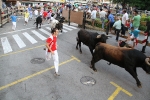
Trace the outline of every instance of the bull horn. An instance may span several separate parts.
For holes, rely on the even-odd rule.
[[[97,35],[97,38],[101,38],[101,35]]]
[[[150,66],[150,61],[149,63],[150,59],[150,58],[146,58],[145,60],[146,64]]]

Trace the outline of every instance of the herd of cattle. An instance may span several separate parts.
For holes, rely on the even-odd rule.
[[[80,53],[82,53],[81,46],[81,42],[87,46],[88,46],[92,55],[91,65],[90,67],[95,71],[97,71],[95,67],[95,63],[102,59],[107,61],[111,63],[119,66],[123,68],[133,76],[133,77],[136,81],[138,87],[142,87],[140,82],[137,76],[137,72],[136,69],[137,67],[141,67],[146,73],[150,74],[150,57],[147,57],[146,55],[139,51],[135,49],[120,47],[113,46],[106,43],[106,40],[111,36],[108,36],[104,34],[100,34],[92,32],[87,31],[83,29],[82,29],[78,31],[77,36],[77,42],[76,49],[78,49],[78,44],[80,48]],[[94,54],[93,52],[94,49]]]
[[[88,46],[92,55],[91,65],[90,67],[95,71],[97,71],[95,67],[95,63],[102,59],[107,61],[111,64],[114,64],[119,66],[123,68],[133,76],[133,77],[136,81],[138,87],[142,87],[140,82],[137,76],[137,72],[136,69],[137,67],[141,67],[146,73],[150,74],[150,57],[147,57],[146,55],[139,51],[135,49],[120,47],[113,46],[106,43],[106,41],[110,36],[103,34],[99,34],[95,32],[90,32],[83,29],[80,29],[77,34],[77,39],[76,37],[77,42],[76,49],[78,49],[78,44],[80,48],[80,53],[82,53],[81,46],[81,42],[87,46]],[[57,16],[51,23],[51,29],[54,28],[56,28],[62,31],[63,27],[63,23],[65,19],[66,18],[59,16]],[[36,18],[36,26],[38,29],[38,25],[39,23],[41,28],[42,18],[41,16],[40,16]],[[94,49],[94,53],[93,51]]]
[[[65,20],[65,18],[61,16],[56,16],[56,18],[55,19],[51,21],[51,26],[50,24],[51,28],[51,29],[56,28],[59,30],[61,30],[62,33],[63,27],[63,23]],[[42,20],[42,16],[41,15],[37,17],[35,22],[34,25],[36,22],[36,26],[37,30],[39,28],[41,28]],[[54,16],[53,14],[52,18]],[[37,26],[40,25],[40,27]]]

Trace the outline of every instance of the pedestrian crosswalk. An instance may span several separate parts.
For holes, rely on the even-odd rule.
[[[27,31],[21,31],[20,33],[16,34],[12,34],[12,36],[6,37],[1,37],[1,43],[0,45],[3,47],[1,48],[0,49],[3,49],[5,55],[7,53],[13,52],[13,47],[14,43],[16,43],[18,47],[18,48],[22,48],[27,47],[28,43],[25,42],[29,41],[29,43],[34,44],[38,43],[39,40],[43,40],[42,41],[46,40],[48,36],[50,36],[51,33],[50,32],[51,28],[49,27],[46,27],[36,30],[35,29]],[[60,36],[60,34],[68,32],[78,28],[74,26],[69,26],[65,24],[63,24],[63,32],[59,34]],[[15,41],[13,44],[12,41]],[[23,40],[25,39],[28,41]]]

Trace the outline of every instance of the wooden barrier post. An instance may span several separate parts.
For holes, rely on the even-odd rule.
[[[7,9],[7,23],[9,23],[9,15],[8,6]]]
[[[1,25],[1,29],[2,27],[2,12],[0,8],[0,13]]]
[[[86,12],[84,10],[83,19],[83,28],[85,29],[86,17]]]

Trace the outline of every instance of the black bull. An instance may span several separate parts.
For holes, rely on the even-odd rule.
[[[78,49],[78,44],[80,48],[80,53],[82,53],[81,46],[81,42],[87,46],[88,46],[92,55],[93,55],[93,50],[94,50],[97,43],[99,42],[106,43],[106,39],[107,41],[108,37],[110,37],[110,36],[103,34],[99,34],[96,32],[90,32],[83,29],[79,30],[77,34],[77,39],[76,37],[77,41],[76,49]]]
[[[145,55],[141,52],[135,49],[125,48],[117,47],[104,43],[98,43],[95,48],[95,49],[92,60],[91,61],[91,68],[95,71],[97,71],[95,67],[95,63],[102,59],[103,59],[109,62],[119,66],[123,68],[133,76],[133,77],[136,81],[138,87],[141,87],[141,83],[138,78],[137,75],[136,69],[137,67],[141,67],[146,73],[150,74],[150,57],[146,57],[146,55]]]
[[[36,23],[36,28],[38,28],[38,25],[39,23],[40,25],[39,29],[40,27],[41,29],[42,20],[42,16],[38,16],[36,19],[36,22],[34,24]]]

